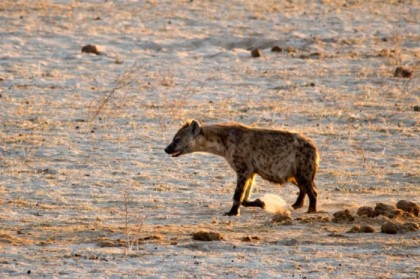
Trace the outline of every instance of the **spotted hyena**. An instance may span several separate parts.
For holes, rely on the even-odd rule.
[[[229,216],[238,215],[240,205],[247,207],[259,207],[264,208],[265,204],[261,199],[250,200],[253,187],[253,182],[256,174],[269,181],[276,183],[290,182],[299,187],[300,191],[296,202],[292,205],[294,209],[301,208],[304,203],[305,195],[309,197],[309,204],[308,213],[316,212],[317,193],[314,181],[318,166],[319,159],[317,149],[313,143],[302,135],[286,131],[247,127],[240,124],[229,124],[201,125],[196,119],[186,123],[175,135],[172,142],[165,148],[165,152],[175,157],[194,152],[206,152],[222,156],[226,159],[229,164],[237,173],[237,183],[233,199],[233,205],[230,211],[224,214]]]

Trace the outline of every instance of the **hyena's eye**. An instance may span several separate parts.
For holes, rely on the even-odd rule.
[[[182,140],[180,138],[176,138],[175,140],[174,138],[174,143],[177,144]]]

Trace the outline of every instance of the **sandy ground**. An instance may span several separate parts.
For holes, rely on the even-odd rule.
[[[129,1],[16,1],[2,0],[0,7],[0,277],[123,278],[420,278],[420,231],[391,235],[379,232],[389,217],[368,218],[356,216],[355,221],[332,223],[333,213],[348,208],[353,216],[360,206],[374,206],[379,202],[395,205],[401,199],[420,202],[419,98],[420,94],[420,7],[417,1],[229,1]],[[221,157],[199,154],[172,159],[162,151],[182,123],[190,117],[209,123],[238,121],[249,125],[293,130],[310,136],[320,148],[321,163],[316,182],[319,189],[319,214],[305,214],[306,207],[292,212],[292,221],[275,223],[272,215],[258,209],[242,209],[241,217],[229,218],[221,215],[230,208],[235,182],[235,174]],[[257,178],[255,196],[273,193],[282,196],[289,205],[295,201],[297,189],[292,185],[278,186]],[[193,240],[191,235],[199,230],[220,233],[223,240],[210,242]],[[391,220],[397,224],[420,223],[419,217],[403,215]],[[346,233],[355,225],[370,225],[375,233]],[[413,72],[410,78],[394,77],[394,71],[399,65]],[[97,45],[101,55],[81,53],[81,48],[88,44]],[[262,57],[251,58],[250,49],[261,48]],[[273,45],[281,47],[283,52],[270,52]]]

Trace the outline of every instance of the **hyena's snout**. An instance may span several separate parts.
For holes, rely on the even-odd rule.
[[[166,147],[164,151],[168,154],[169,154],[173,157],[179,157],[177,156],[181,155],[182,151],[177,151],[176,149],[176,145],[173,143],[172,143]]]
[[[167,146],[164,150],[167,154],[171,154],[173,152],[173,148],[171,143],[170,145]]]

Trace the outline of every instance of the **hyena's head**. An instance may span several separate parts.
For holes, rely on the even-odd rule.
[[[201,130],[201,126],[199,122],[195,120],[192,120],[185,124],[175,135],[171,144],[170,144],[165,148],[165,152],[169,154],[173,157],[177,157],[181,155],[191,153],[195,151],[196,141],[197,138],[200,134]]]

